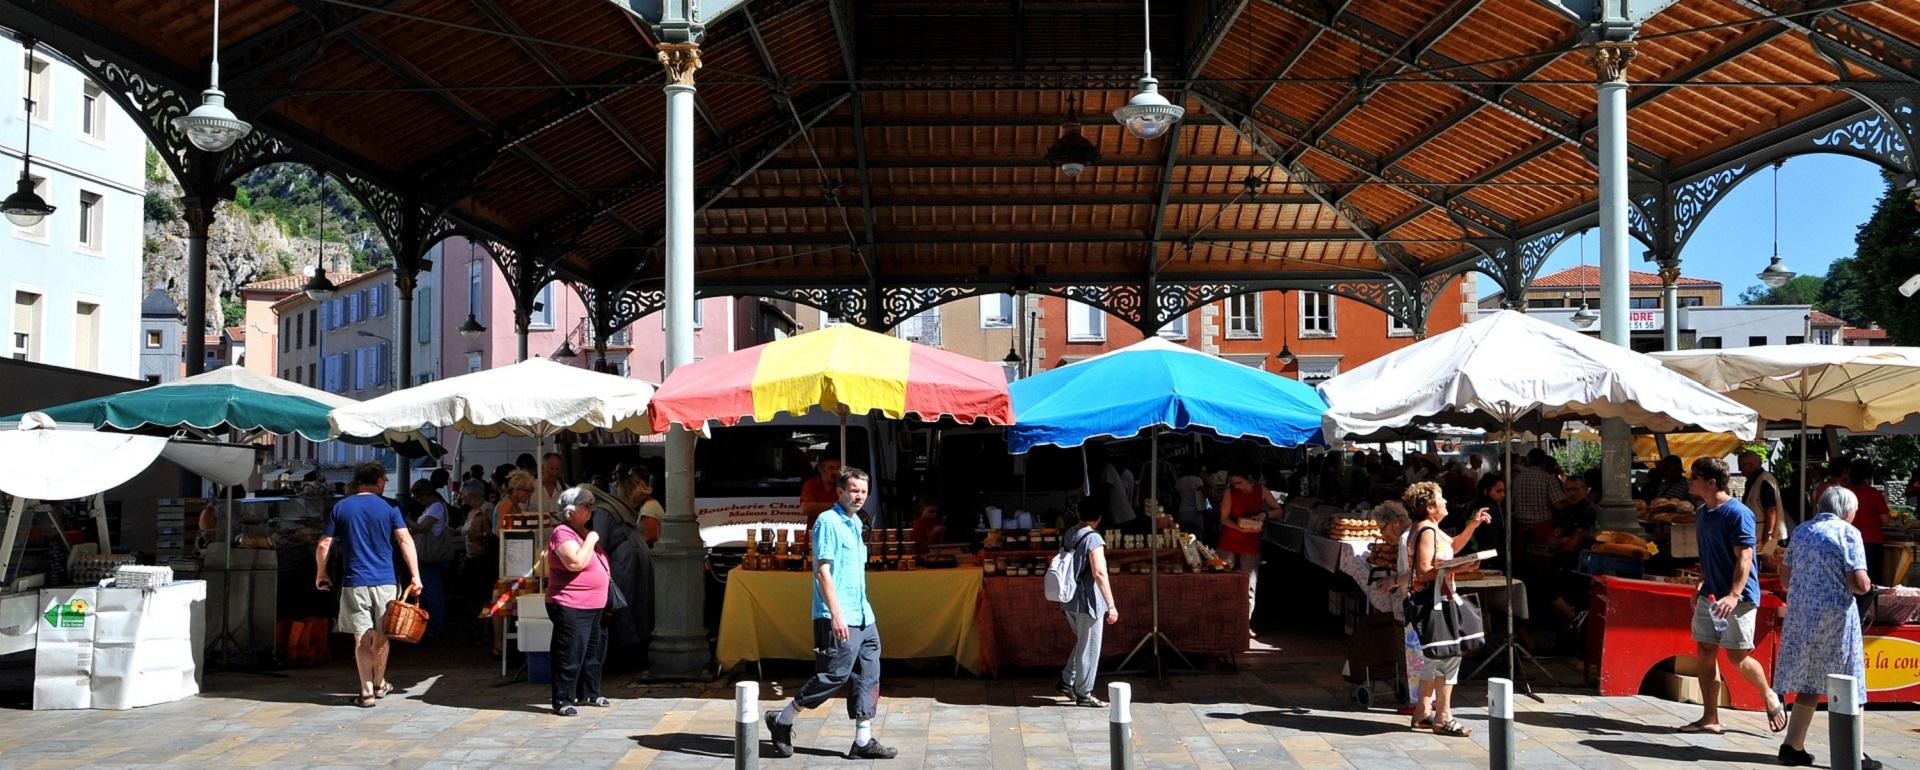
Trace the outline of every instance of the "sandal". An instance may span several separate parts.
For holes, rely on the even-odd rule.
[[[375,691],[373,697],[376,699],[382,699],[394,691],[394,686],[389,682],[383,682]]]
[[[1771,732],[1778,733],[1782,732],[1788,727],[1788,722],[1785,703],[1768,708],[1766,712]]]
[[[375,705],[375,696],[356,696],[353,700],[354,705],[361,708],[373,708]]]
[[[1433,728],[1433,732],[1436,736],[1459,737],[1470,737],[1472,733],[1471,729],[1463,725],[1457,719],[1449,719],[1445,724],[1436,723]]]
[[[1423,717],[1415,716],[1410,719],[1410,728],[1417,731],[1422,730],[1432,731],[1435,727],[1433,715],[1429,714]]]

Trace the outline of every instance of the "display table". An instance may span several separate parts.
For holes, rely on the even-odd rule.
[[[1920,702],[1920,625],[1902,625],[1898,626],[1868,626],[1863,628],[1864,654],[1866,661],[1866,686],[1869,702]]]
[[[1671,657],[1696,655],[1697,646],[1690,635],[1696,586],[1605,576],[1593,577],[1587,631],[1587,658],[1599,661],[1599,688],[1601,696],[1638,695],[1644,680],[1655,667]],[[1756,623],[1756,644],[1753,655],[1772,679],[1784,604],[1775,594],[1764,592]],[[1721,684],[1731,687],[1729,695],[1733,707],[1752,711],[1765,708],[1765,696],[1739,676],[1730,676],[1722,668]]]
[[[1367,567],[1365,560],[1370,544],[1366,542],[1337,540],[1314,534],[1306,534],[1303,539],[1301,552],[1307,561],[1328,572],[1347,571],[1349,564],[1356,564],[1363,575]],[[1363,577],[1355,580],[1364,585],[1365,581]]]
[[[1160,575],[1161,630],[1183,653],[1211,655],[1232,655],[1246,652],[1249,646],[1249,603],[1247,574],[1233,572]],[[996,577],[985,581],[984,603],[991,616],[999,662],[1020,666],[1055,667],[1064,665],[1075,641],[1059,604],[1044,597],[1044,577]],[[1121,616],[1118,623],[1105,627],[1102,642],[1102,658],[1125,656],[1152,628],[1151,575],[1116,574],[1109,577]]]
[[[33,709],[124,709],[175,701],[198,693],[206,632],[205,618],[206,584],[200,581],[177,581],[150,589],[124,588],[79,588],[45,589],[39,592],[39,622],[36,633]]]
[[[963,669],[985,675],[995,667],[989,653],[992,628],[983,622],[981,570],[976,567],[898,572],[870,572],[866,575],[869,598],[881,632],[883,657],[897,659],[952,657]],[[814,639],[811,613],[813,577],[808,572],[751,571],[737,568],[729,572],[716,653],[723,670],[747,661],[770,659],[813,660]]]

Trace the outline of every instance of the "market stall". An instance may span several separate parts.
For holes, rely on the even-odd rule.
[[[1598,664],[1600,695],[1639,695],[1650,675],[1671,679],[1666,686],[1681,690],[1687,683],[1681,678],[1690,676],[1697,647],[1690,633],[1697,582],[1690,579],[1644,580],[1607,576],[1594,577],[1586,629],[1587,657]],[[1785,604],[1775,593],[1764,590],[1755,625],[1755,646],[1751,657],[1760,662],[1771,680]],[[1765,696],[1739,676],[1721,676],[1721,682],[1734,708],[1757,710],[1765,708]],[[1682,659],[1681,668],[1671,672],[1658,670],[1669,659]]]
[[[953,658],[958,666],[981,676],[996,669],[993,625],[983,621],[982,570],[971,567],[870,572],[867,578],[868,597],[885,632],[884,657],[892,659]],[[814,626],[806,608],[811,605],[813,578],[809,572],[735,569],[729,572],[715,658],[723,670],[745,662],[772,659],[813,660]]]

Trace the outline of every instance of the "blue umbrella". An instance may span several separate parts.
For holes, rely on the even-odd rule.
[[[1284,447],[1321,442],[1321,420],[1328,406],[1316,390],[1298,381],[1187,348],[1155,337],[1124,349],[1029,377],[1010,386],[1016,421],[1006,434],[1010,450],[1018,454],[1040,445],[1075,447],[1095,438],[1130,438],[1152,428],[1211,435],[1227,439],[1249,438]]]

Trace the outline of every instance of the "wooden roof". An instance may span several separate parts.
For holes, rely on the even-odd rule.
[[[1155,5],[1150,25],[1162,90],[1189,110],[1177,133],[1152,143],[1130,138],[1109,116],[1133,92],[1143,45],[1139,3],[1096,0],[753,0],[709,27],[697,81],[697,256],[703,285],[956,283],[1042,270],[1053,276],[1138,277],[1158,268],[1166,281],[1254,275],[1373,275],[1369,271],[1458,269],[1467,239],[1517,238],[1593,204],[1596,103],[1589,44],[1572,21],[1538,0],[1240,0]],[[456,216],[514,245],[563,249],[562,274],[596,279],[657,276],[662,235],[663,74],[645,24],[608,0],[225,0],[222,64],[231,105],[258,126],[394,185],[457,191]],[[1631,163],[1637,179],[1668,179],[1796,124],[1830,119],[1854,97],[1823,85],[1838,77],[1804,27],[1840,17],[1909,46],[1920,36],[1920,13],[1910,1],[1682,0],[1645,24],[1630,72]],[[82,34],[104,51],[190,93],[203,82],[212,4],[199,0],[0,0],[0,11]],[[1068,116],[1068,101],[1103,158],[1074,181],[1042,160]],[[1885,73],[1856,68],[1852,80],[1883,78]]]

